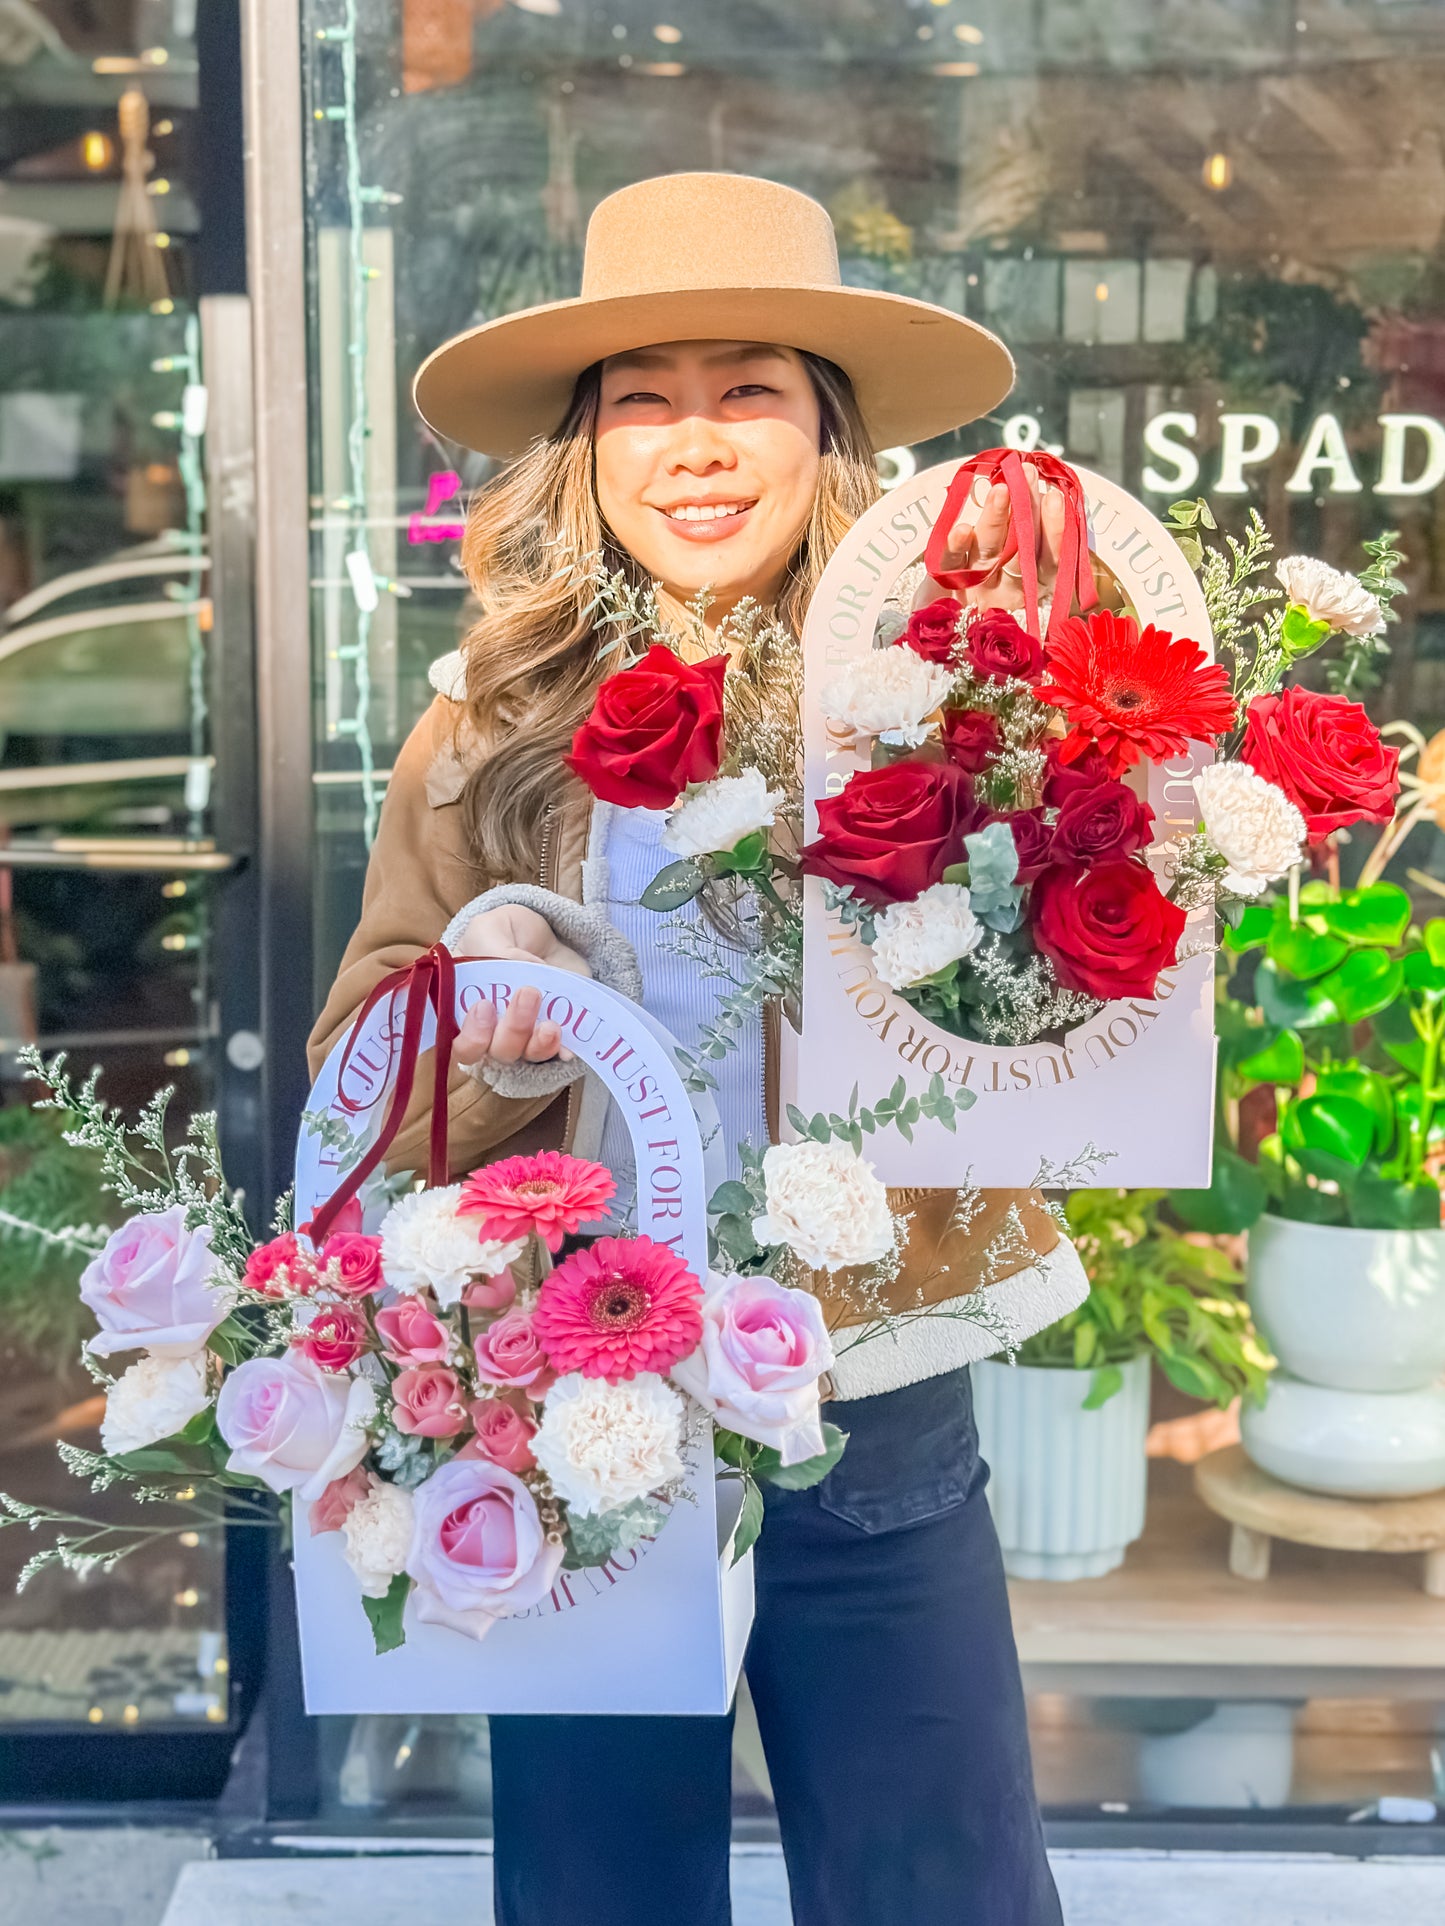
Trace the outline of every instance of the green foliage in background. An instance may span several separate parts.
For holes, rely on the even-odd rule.
[[[1099,1189],[1072,1192],[1065,1206],[1069,1229],[1090,1279],[1090,1292],[1082,1305],[1019,1348],[1020,1364],[1093,1371],[1093,1380],[1083,1408],[1098,1408],[1122,1388],[1122,1365],[1150,1350],[1169,1381],[1188,1395],[1226,1408],[1240,1394],[1260,1400],[1272,1362],[1257,1341],[1235,1266],[1220,1248],[1192,1242],[1161,1219],[1162,1190]]]
[[[0,1108],[0,1331],[9,1344],[59,1371],[71,1368],[91,1321],[76,1292],[80,1272],[118,1214],[100,1185],[100,1160],[97,1154],[65,1143],[61,1118],[22,1105]]]

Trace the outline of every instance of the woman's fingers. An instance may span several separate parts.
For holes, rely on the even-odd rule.
[[[453,1052],[455,1060],[464,1067],[471,1067],[488,1055],[496,1025],[497,1013],[490,1001],[475,1005],[468,1011],[458,1033]]]
[[[996,483],[989,489],[972,530],[972,549],[975,566],[991,568],[996,562],[1007,539],[1010,516],[1008,489],[1003,483]]]
[[[549,1061],[557,1057],[570,1062],[575,1054],[562,1046],[560,1026],[550,1021],[537,1021],[541,1001],[539,991],[524,987],[500,1014],[491,1002],[476,1003],[467,1013],[454,1047],[454,1057],[463,1067],[471,1067],[484,1059],[496,1062]]]
[[[1042,592],[1051,593],[1057,580],[1066,520],[1066,507],[1063,493],[1058,488],[1050,487],[1044,490],[1041,513],[1040,585]]]

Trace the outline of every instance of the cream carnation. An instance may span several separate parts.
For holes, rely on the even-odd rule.
[[[806,1142],[770,1146],[763,1158],[766,1212],[753,1221],[754,1234],[762,1245],[786,1244],[806,1265],[831,1271],[878,1261],[894,1247],[895,1228],[885,1189],[869,1165],[846,1144]]]
[[[1281,559],[1275,568],[1290,603],[1303,605],[1311,621],[1326,621],[1332,629],[1363,638],[1381,632],[1386,624],[1380,603],[1353,574],[1340,571],[1315,558],[1297,556]]]
[[[380,1226],[382,1268],[387,1284],[406,1295],[430,1287],[443,1310],[452,1308],[473,1276],[497,1276],[522,1254],[526,1239],[507,1241],[481,1239],[479,1218],[457,1215],[461,1184],[406,1194],[393,1206]]]
[[[670,815],[662,836],[663,845],[680,857],[694,857],[731,850],[745,837],[774,823],[775,813],[784,798],[781,790],[769,789],[762,773],[751,766],[735,777],[719,777],[694,789]]]
[[[341,1527],[345,1542],[345,1557],[356,1574],[364,1597],[384,1598],[394,1577],[405,1568],[413,1531],[414,1517],[412,1495],[403,1487],[372,1477],[367,1493],[352,1506]]]
[[[907,647],[875,649],[851,663],[822,687],[822,702],[827,714],[864,736],[887,736],[913,748],[922,743],[929,732],[924,721],[940,708],[954,681],[953,669],[926,660]]]
[[[591,1515],[615,1509],[671,1483],[684,1472],[680,1451],[685,1406],[679,1394],[656,1374],[642,1373],[614,1384],[573,1373],[558,1379],[546,1397],[532,1451],[560,1498],[579,1514]]]
[[[892,904],[877,917],[872,955],[875,972],[894,989],[901,989],[931,975],[970,953],[982,939],[983,929],[971,909],[969,889],[959,884],[939,883],[927,888],[915,901]]]
[[[1307,828],[1302,814],[1281,790],[1243,762],[1219,762],[1203,769],[1193,785],[1208,840],[1230,865],[1222,886],[1240,896],[1257,896],[1300,861]]]
[[[209,1404],[204,1353],[195,1353],[177,1358],[146,1356],[128,1368],[108,1389],[100,1439],[105,1453],[115,1456],[138,1450],[177,1433]]]

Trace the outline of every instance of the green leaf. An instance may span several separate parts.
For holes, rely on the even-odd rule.
[[[1271,1043],[1251,1056],[1237,1062],[1234,1067],[1239,1075],[1254,1083],[1296,1085],[1304,1074],[1304,1058],[1303,1045],[1299,1034],[1291,1029],[1282,1029]]]
[[[1073,1367],[1080,1370],[1088,1368],[1097,1348],[1099,1335],[1097,1326],[1088,1322],[1082,1322],[1075,1326],[1073,1337]]]
[[[1403,941],[1410,922],[1412,910],[1410,897],[1404,889],[1393,883],[1380,882],[1347,891],[1337,900],[1311,906],[1311,914],[1320,916],[1330,931],[1354,944],[1381,947],[1396,947]]]
[[[1297,982],[1292,976],[1278,974],[1272,961],[1267,958],[1257,968],[1255,979],[1255,993],[1266,1019],[1278,1027],[1308,1030],[1339,1021],[1333,1002],[1318,984]]]
[[[1373,1148],[1377,1154],[1387,1151],[1395,1133],[1395,1102],[1393,1090],[1387,1078],[1373,1070],[1353,1064],[1327,1067],[1317,1071],[1314,1096],[1346,1097],[1370,1111],[1375,1125]]]
[[[745,1474],[743,1500],[734,1536],[734,1549],[731,1563],[735,1565],[758,1540],[764,1520],[764,1504],[761,1490],[755,1480]]]
[[[1122,1389],[1124,1381],[1122,1370],[1116,1365],[1109,1364],[1100,1367],[1093,1372],[1091,1386],[1080,1408],[1091,1411],[1098,1409],[1106,1403]]]
[[[1445,968],[1433,961],[1427,952],[1422,949],[1409,952],[1402,960],[1405,981],[1410,990],[1422,996],[1430,1003],[1436,1002],[1445,990]]]
[[[767,849],[766,831],[759,829],[742,838],[731,850],[714,853],[711,860],[717,875],[754,873],[764,868]]]
[[[941,877],[942,882],[966,886],[969,882],[970,872],[969,864],[965,862],[948,865],[944,870]]]
[[[1439,966],[1445,967],[1445,918],[1434,918],[1426,922],[1421,933],[1425,949],[1432,962]]]
[[[794,1490],[808,1489],[820,1482],[838,1462],[846,1446],[848,1435],[835,1425],[825,1423],[822,1427],[825,1444],[823,1453],[793,1466],[759,1467],[759,1474],[781,1489]]]
[[[1375,1229],[1435,1229],[1441,1225],[1440,1191],[1434,1180],[1424,1179],[1414,1183],[1394,1182],[1364,1171],[1352,1187],[1349,1198],[1351,1223],[1357,1227]]]
[[[1392,1058],[1412,1076],[1418,1078],[1424,1071],[1424,1045],[1412,1022],[1408,1006],[1402,1002],[1390,1006],[1377,1013],[1372,1020],[1372,1030],[1375,1037]]]
[[[757,1204],[747,1186],[740,1182],[730,1180],[720,1185],[714,1192],[707,1205],[708,1212],[713,1215],[728,1214],[747,1216],[757,1213]]]
[[[1260,1169],[1223,1144],[1215,1149],[1211,1187],[1207,1189],[1171,1190],[1168,1194],[1170,1205],[1187,1227],[1214,1235],[1239,1233],[1250,1228],[1265,1210],[1269,1200],[1268,1186]]]
[[[1375,1118],[1371,1110],[1347,1097],[1314,1095],[1287,1104],[1282,1115],[1281,1132],[1285,1147],[1297,1155],[1304,1150],[1324,1152],[1355,1171],[1362,1167],[1374,1143]]]
[[[714,1229],[714,1236],[720,1248],[737,1264],[746,1263],[754,1256],[759,1247],[750,1219],[726,1213],[718,1219]]]
[[[1281,640],[1286,651],[1295,658],[1308,654],[1321,645],[1331,634],[1330,624],[1323,620],[1311,620],[1304,604],[1292,603],[1286,609],[1281,632]]]
[[[1317,1189],[1299,1182],[1286,1181],[1279,1202],[1279,1214],[1294,1220],[1324,1224],[1341,1223],[1345,1220],[1345,1201],[1340,1195]]]
[[[1332,1004],[1338,1022],[1353,1023],[1369,1018],[1396,1000],[1404,986],[1404,972],[1401,960],[1388,956],[1378,948],[1356,950],[1335,970],[1313,987]]]
[[[207,1348],[224,1362],[234,1366],[250,1356],[256,1345],[256,1336],[247,1329],[246,1323],[233,1312],[212,1331],[206,1341]]]
[[[1336,967],[1349,954],[1349,946],[1342,937],[1313,930],[1305,921],[1291,926],[1287,921],[1271,933],[1266,952],[1277,968],[1302,981],[1317,977]]]
[[[373,1632],[376,1652],[379,1656],[398,1648],[404,1643],[403,1616],[412,1581],[406,1572],[394,1576],[386,1594],[379,1598],[363,1596],[362,1603]]]
[[[1166,1377],[1177,1389],[1192,1397],[1224,1405],[1230,1403],[1234,1389],[1202,1358],[1189,1350],[1176,1350],[1170,1354],[1159,1358],[1160,1367]]]
[[[648,910],[664,913],[683,907],[700,893],[706,878],[695,858],[685,857],[669,864],[659,871],[641,893],[640,902]]]

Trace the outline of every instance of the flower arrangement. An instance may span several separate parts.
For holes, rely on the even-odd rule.
[[[295,1502],[294,1529],[339,1534],[381,1653],[402,1643],[404,1614],[481,1639],[497,1621],[545,1599],[562,1569],[598,1565],[660,1531],[683,1483],[688,1440],[710,1435],[715,1452],[746,1483],[734,1556],[751,1544],[762,1522],[758,1479],[801,1487],[822,1478],[843,1450],[844,1434],[820,1419],[820,1382],[833,1357],[817,1299],[761,1273],[695,1275],[669,1247],[638,1235],[600,1236],[566,1252],[566,1240],[603,1216],[615,1186],[605,1168],[552,1150],[502,1159],[449,1186],[375,1180],[364,1191],[373,1232],[352,1198],[312,1237],[281,1224],[258,1245],[222,1175],[212,1119],[196,1119],[179,1151],[166,1147],[164,1095],[131,1127],[97,1098],[94,1076],[80,1088],[32,1052],[26,1067],[48,1087],[42,1106],[65,1114],[67,1140],[99,1152],[103,1180],[130,1213],[92,1252],[79,1292],[96,1325],[85,1359],[106,1392],[99,1454],[61,1446],[69,1466],[99,1490],[121,1482],[173,1509],[181,1522],[144,1529],[52,1513],[5,1496],[5,1522],[58,1527],[58,1540],[31,1561],[26,1574],[56,1559],[77,1570],[111,1564],[154,1534],[196,1521],[268,1522],[267,1492]],[[826,1223],[859,1198],[824,1179],[778,1191],[776,1239],[845,1259],[883,1226]]]
[[[943,594],[913,609],[885,603],[872,650],[832,677],[821,692],[831,738],[861,747],[865,763],[817,807],[818,835],[802,843],[797,753],[755,758],[756,718],[743,710],[742,684],[757,683],[758,638],[769,626],[752,610],[704,661],[684,664],[657,636],[643,657],[605,678],[568,760],[598,797],[668,813],[663,842],[675,855],[643,898],[663,912],[721,888],[751,898],[756,962],[732,1007],[769,995],[797,996],[799,876],[819,877],[831,912],[868,947],[875,976],[948,1032],[994,1044],[1057,1039],[1117,998],[1154,996],[1161,974],[1179,962],[1188,912],[1216,904],[1230,923],[1341,825],[1389,819],[1398,787],[1398,758],[1351,696],[1381,644],[1398,556],[1386,543],[1359,580],[1302,556],[1277,564],[1278,589],[1257,580],[1270,544],[1256,517],[1246,540],[1204,553],[1213,520],[1205,503],[1176,503],[1171,519],[1201,575],[1222,659],[1210,662],[1196,640],[1138,624],[1129,610],[1093,606],[1077,477],[1054,462],[1077,523],[1065,596],[1044,617],[1032,601],[1024,620]],[[1213,757],[1195,779],[1196,828],[1161,844],[1138,775],[1200,743]],[[1287,672],[1334,636],[1346,645],[1340,686],[1327,693],[1283,684]],[[722,1022],[696,1064],[729,1047],[727,1000]],[[925,559],[935,578],[948,574],[935,559],[947,506]],[[796,751],[796,713],[777,732]],[[985,454],[961,469],[957,484],[993,459]],[[1032,552],[1028,529],[1019,531],[1019,555]],[[774,709],[797,696],[788,683]]]

